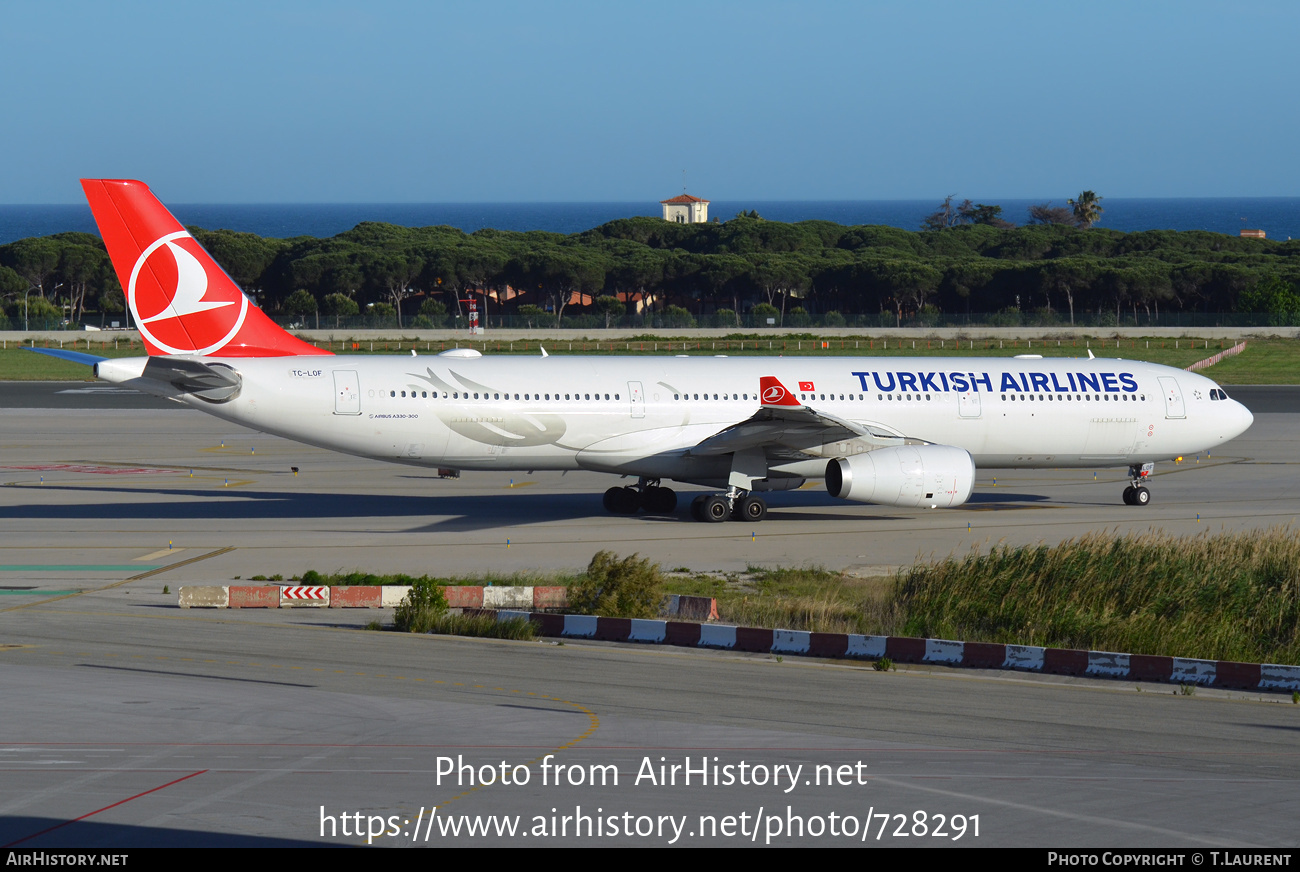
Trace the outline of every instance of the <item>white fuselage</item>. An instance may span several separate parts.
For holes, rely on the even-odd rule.
[[[774,375],[813,410],[850,421],[884,437],[906,437],[966,449],[978,467],[1106,467],[1155,462],[1210,449],[1244,432],[1253,420],[1250,412],[1203,376],[1153,364],[1115,359],[590,357],[434,357],[367,357],[204,358],[204,362],[232,367],[242,379],[238,396],[220,404],[182,394],[182,401],[225,419],[302,442],[360,456],[415,465],[462,469],[555,470],[580,469],[704,483],[726,480],[730,458],[692,455],[692,447],[759,411],[759,378]],[[803,456],[772,465],[772,476],[821,478],[828,459],[870,450],[870,446],[831,441],[801,448]],[[131,360],[101,365],[102,379],[131,381]]]

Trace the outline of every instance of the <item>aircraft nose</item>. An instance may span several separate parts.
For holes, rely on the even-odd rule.
[[[1232,401],[1236,407],[1236,417],[1234,437],[1243,433],[1252,426],[1254,419],[1253,414],[1244,405],[1237,401]]]

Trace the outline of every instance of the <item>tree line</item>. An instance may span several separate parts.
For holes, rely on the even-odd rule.
[[[949,195],[937,210],[926,217],[921,224],[921,230],[937,231],[964,224],[981,224],[1004,229],[1015,228],[1015,224],[1003,217],[1003,208],[998,205],[975,203],[968,199],[954,207],[955,195]],[[1069,208],[1052,206],[1051,201],[1031,206],[1028,210],[1029,224],[1057,224],[1087,229],[1097,224],[1104,210],[1100,205],[1101,197],[1091,190],[1085,190],[1075,199],[1066,200]]]
[[[368,222],[330,238],[270,238],[227,230],[188,228],[240,286],[270,313],[321,327],[368,320],[377,326],[430,327],[467,324],[467,300],[475,299],[486,323],[525,326],[712,325],[923,323],[927,317],[996,312],[1008,318],[1031,314],[1056,324],[1103,317],[1113,323],[1181,312],[1211,316],[1262,312],[1274,323],[1293,323],[1300,315],[1300,242],[1251,239],[1201,231],[1118,232],[1075,219],[1077,212],[1043,203],[1041,219],[1018,228],[1001,219],[1001,208],[967,202],[955,207],[945,204],[958,219],[917,231],[874,225],[848,226],[817,220],[788,223],[764,220],[754,212],[710,224],[678,224],[647,217],[620,219],[575,235],[482,229],[470,234],[448,226],[413,228]],[[9,327],[49,319],[94,323],[123,313],[123,293],[99,237],[89,233],[63,233],[0,245],[0,290]]]

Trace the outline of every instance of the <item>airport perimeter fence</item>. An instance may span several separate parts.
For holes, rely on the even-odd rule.
[[[729,329],[748,332],[785,332],[824,329],[859,329],[865,334],[882,329],[942,329],[1037,328],[1047,331],[1103,331],[1109,329],[1173,328],[1177,329],[1300,327],[1300,312],[1293,317],[1262,313],[1174,313],[1116,317],[1114,312],[1076,314],[1073,321],[1066,315],[1033,312],[899,316],[893,313],[843,315],[835,312],[822,314],[788,313],[784,316],[691,315],[683,312],[606,319],[602,316],[580,313],[561,317],[527,318],[511,313],[491,314],[479,321],[484,330],[527,330],[542,334],[549,330],[628,330]],[[400,325],[395,317],[370,316],[338,317],[324,315],[290,316],[272,315],[274,321],[289,330],[468,330],[468,318],[451,316],[435,319],[422,314],[403,318]],[[94,314],[78,322],[55,318],[17,318],[0,314],[0,331],[46,332],[111,331],[134,328],[120,314],[104,320]]]
[[[757,336],[713,336],[689,338],[667,336],[556,338],[537,336],[510,339],[492,335],[425,338],[406,336],[337,338],[326,334],[303,336],[316,346],[330,353],[439,353],[454,349],[472,349],[487,354],[535,354],[545,348],[551,353],[608,354],[701,354],[766,353],[809,355],[920,350],[927,352],[959,349],[1037,353],[1047,349],[1080,355],[1089,349],[1131,349],[1134,353],[1153,348],[1218,350],[1213,363],[1243,351],[1247,343],[1225,338],[1102,338],[1079,335],[1063,337],[965,338],[819,336],[815,338],[795,334],[773,335],[770,339]],[[22,346],[54,348],[89,352],[142,353],[143,341],[133,333],[92,332],[79,334],[55,333],[0,342],[4,349]],[[1192,366],[1197,370],[1213,364],[1203,360]]]
[[[898,317],[895,313],[851,314],[833,312],[822,314],[788,313],[783,317],[718,314],[695,316],[688,313],[644,315],[608,319],[599,315],[580,313],[529,319],[510,312],[479,317],[483,329],[545,332],[553,329],[599,331],[603,329],[620,330],[730,329],[749,332],[783,332],[825,329],[859,329],[866,333],[873,330],[906,328],[921,329],[1041,328],[1047,330],[1100,330],[1118,328],[1205,328],[1300,327],[1300,312],[1294,317],[1281,317],[1267,313],[1182,313],[1115,317],[1114,313],[1077,314],[1072,322],[1068,316],[1033,313],[942,314]],[[338,319],[326,315],[304,317],[275,317],[276,322],[289,329],[398,329],[396,318],[355,317]],[[468,318],[450,316],[438,319],[420,315],[403,318],[402,329],[468,329]]]

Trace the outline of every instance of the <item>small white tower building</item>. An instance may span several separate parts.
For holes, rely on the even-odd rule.
[[[708,219],[708,206],[710,201],[684,193],[676,197],[661,202],[664,220],[676,223],[706,223]]]

